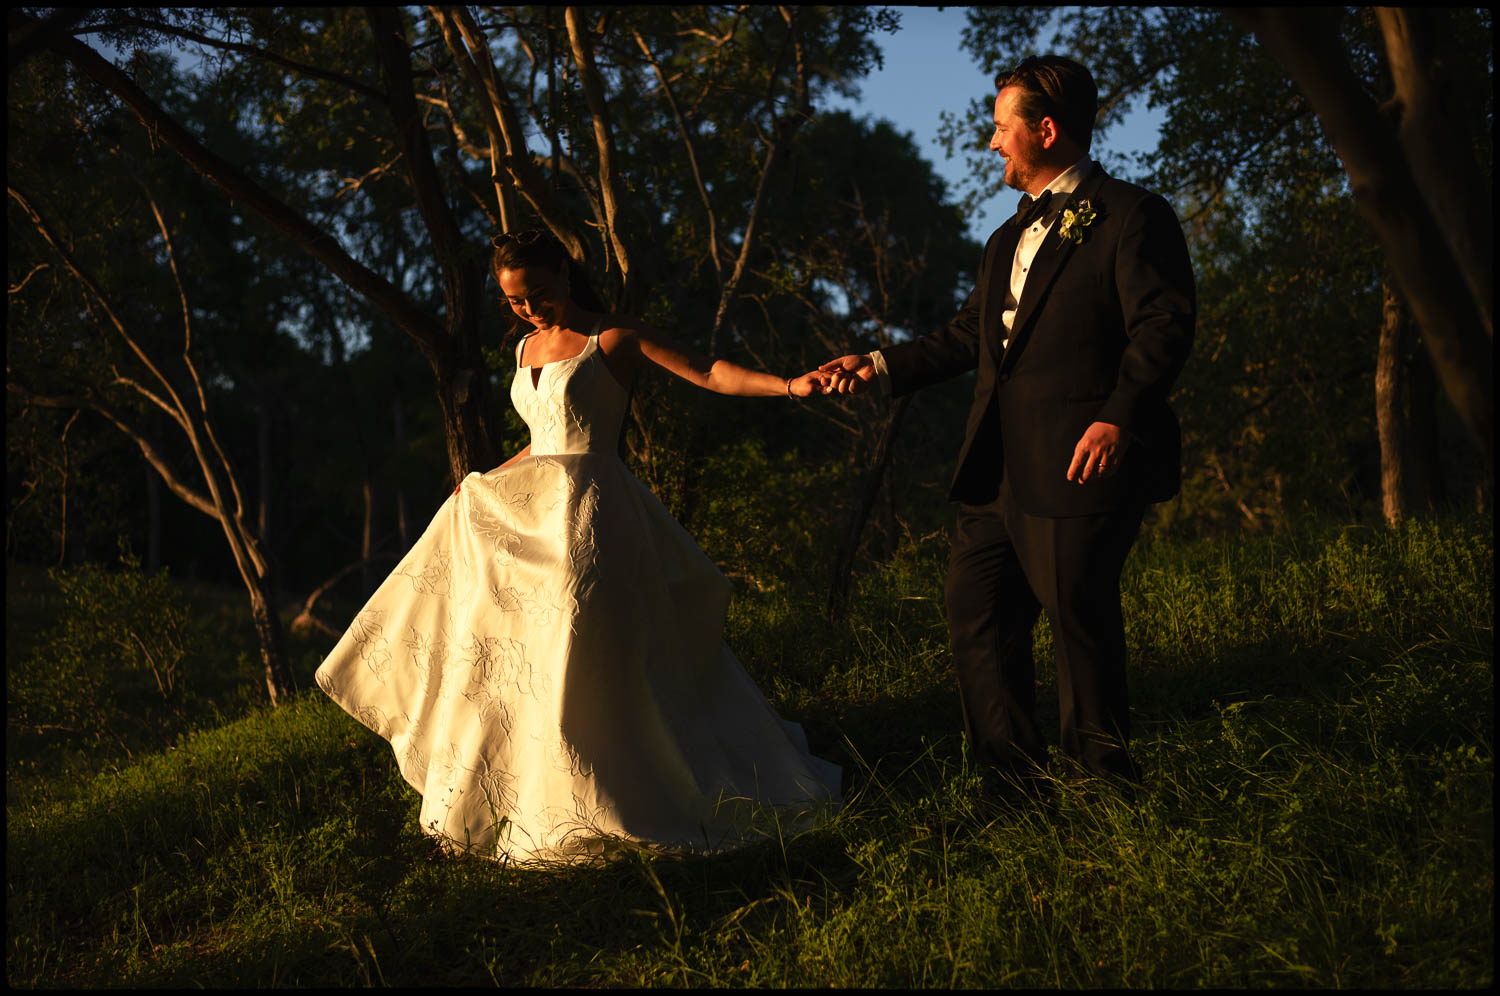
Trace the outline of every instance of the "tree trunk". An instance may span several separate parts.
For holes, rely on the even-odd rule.
[[[604,92],[604,85],[593,58],[591,33],[584,24],[578,6],[567,6],[564,10],[564,21],[592,125],[598,158],[598,178],[606,225],[605,237],[618,268],[616,307],[627,313],[638,313],[643,298],[641,282],[633,272],[628,235],[620,231],[622,202],[619,179],[614,160],[616,156],[610,116]]]
[[[250,590],[252,616],[260,648],[267,690],[273,707],[279,706],[295,691],[280,621],[275,612],[274,587],[270,576],[261,576]]]
[[[1438,221],[1438,230],[1447,238],[1469,288],[1479,305],[1488,334],[1493,336],[1493,227],[1491,181],[1480,170],[1471,149],[1455,137],[1468,135],[1470,129],[1453,108],[1455,82],[1452,60],[1444,55],[1453,49],[1453,12],[1430,7],[1380,7],[1374,8],[1383,33],[1395,90],[1394,104],[1399,108],[1397,135],[1418,182],[1418,191]]]
[[[369,563],[373,550],[373,537],[375,514],[375,489],[373,476],[367,467],[362,486],[363,508],[363,525],[361,535],[360,559],[366,564],[362,573],[362,594],[366,597],[375,590],[376,582]]]
[[[257,526],[259,539],[264,549],[271,550],[272,491],[271,416],[269,407],[262,398],[256,405],[258,462],[259,466],[258,497],[258,519]]]
[[[1399,297],[1389,282],[1384,282],[1382,323],[1379,335],[1375,382],[1376,417],[1380,451],[1382,511],[1388,525],[1398,526],[1407,514],[1404,492],[1404,450],[1400,407],[1402,362],[1401,353],[1402,311]]]
[[[144,469],[146,477],[148,520],[147,551],[147,574],[154,574],[160,569],[161,512],[160,486],[157,476],[148,463]]]
[[[879,493],[885,471],[888,465],[894,442],[913,396],[907,395],[895,401],[877,446],[870,470],[863,485],[859,499],[851,515],[843,542],[836,554],[830,581],[829,594],[825,612],[826,618],[832,622],[839,622],[845,615],[853,563],[864,527]]]
[[[445,376],[446,370],[438,370],[438,396],[448,450],[450,473],[454,476],[450,484],[456,485],[468,472],[489,470],[499,463],[492,442],[494,438],[484,404],[477,403],[473,395],[478,394],[487,402],[488,393],[481,360],[477,359],[472,365]],[[473,341],[477,349],[477,330]]]
[[[1473,267],[1458,259],[1433,211],[1425,207],[1408,154],[1392,154],[1403,147],[1394,127],[1384,118],[1346,61],[1337,23],[1338,12],[1323,8],[1228,8],[1221,8],[1228,17],[1246,27],[1282,65],[1311,104],[1330,143],[1344,164],[1359,212],[1377,236],[1390,270],[1419,326],[1442,386],[1480,451],[1482,477],[1487,481],[1493,472],[1493,346],[1480,306],[1463,275]],[[1463,189],[1462,176],[1450,171],[1428,183],[1449,183]]]
[[[403,410],[399,392],[393,395],[394,424],[393,431],[393,452],[396,456],[395,471],[392,476],[395,481],[394,499],[400,548],[403,554],[409,549],[410,543],[408,536],[407,508],[400,476],[400,458],[405,449]]]
[[[369,7],[366,11],[375,40],[390,113],[396,130],[409,185],[440,268],[445,308],[444,334],[434,340],[433,361],[455,483],[472,470],[487,470],[499,463],[494,446],[479,331],[483,286],[483,261],[470,251],[447,200],[433,157],[422,114],[415,97],[404,16],[398,8]]]
[[[1418,343],[1415,348],[1404,352],[1407,369],[1410,438],[1412,459],[1408,468],[1413,506],[1436,512],[1447,503],[1448,496],[1443,474],[1437,417],[1439,393],[1429,357]]]

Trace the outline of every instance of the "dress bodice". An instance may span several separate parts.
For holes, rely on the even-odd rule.
[[[628,400],[627,394],[604,363],[597,326],[581,351],[575,356],[533,367],[518,365],[511,387],[511,401],[531,431],[531,456],[592,452],[615,453]]]

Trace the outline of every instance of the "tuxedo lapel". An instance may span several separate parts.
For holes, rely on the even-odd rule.
[[[1013,323],[1013,335],[1001,363],[1014,356],[1030,335],[1032,319],[1045,301],[1055,280],[1077,247],[1076,243],[1062,237],[1059,233],[1061,217],[1054,221],[1051,229],[1033,259]],[[1069,204],[1078,200],[1091,200],[1107,178],[1102,168],[1095,162],[1093,170],[1068,198]],[[1012,255],[1017,240],[1012,240]]]

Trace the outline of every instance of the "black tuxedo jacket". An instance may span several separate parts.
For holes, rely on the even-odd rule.
[[[976,391],[949,499],[974,505],[994,501],[1003,475],[1018,505],[1029,514],[1053,518],[1098,514],[1137,500],[1165,501],[1180,487],[1181,435],[1166,398],[1189,353],[1194,330],[1195,290],[1186,244],[1177,217],[1164,199],[1136,185],[1107,176],[1096,162],[1067,202],[1088,201],[1096,214],[1079,244],[1060,236],[1060,213],[1034,258],[1006,349],[1001,315],[1021,227],[1013,218],[990,236],[981,258],[977,285],[956,317],[943,329],[922,338],[883,349],[895,397],[977,368]],[[1110,478],[1070,484],[1066,476],[1078,440],[1095,420],[1122,426],[1131,436],[1122,467]]]

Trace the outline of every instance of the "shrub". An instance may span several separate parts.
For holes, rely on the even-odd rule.
[[[63,749],[110,754],[163,744],[178,729],[187,697],[179,665],[193,652],[187,624],[187,609],[164,571],[151,576],[142,571],[138,560],[122,543],[120,563],[115,569],[94,563],[47,572],[60,597],[60,608],[53,622],[33,647],[8,666],[7,689],[8,746],[31,755]]]

